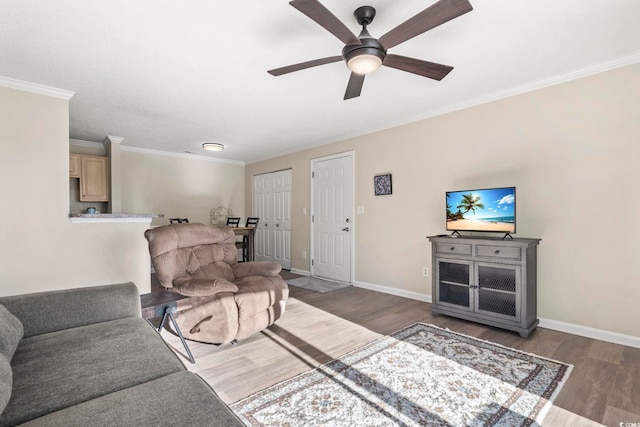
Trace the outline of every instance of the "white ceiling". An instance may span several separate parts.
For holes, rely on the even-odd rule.
[[[393,53],[451,65],[456,68],[440,82],[385,67],[366,77],[361,97],[342,101],[350,72],[342,61],[278,77],[269,76],[266,70],[341,53],[342,42],[283,0],[171,0],[0,0],[0,75],[77,92],[70,102],[70,138],[102,142],[108,134],[124,137],[123,146],[183,153],[187,151],[223,159],[250,162],[398,125],[495,98],[608,67],[640,61],[640,0],[470,0],[475,10],[389,50]],[[364,3],[375,7],[378,14],[368,30],[376,38],[435,2],[430,0],[320,0],[357,35],[360,31],[352,12]],[[222,153],[204,154],[199,146],[206,141],[222,142],[227,147]]]

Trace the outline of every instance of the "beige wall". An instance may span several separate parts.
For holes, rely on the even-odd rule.
[[[144,292],[150,290],[149,257],[143,233],[147,224],[72,224],[69,220],[69,181],[68,174],[69,128],[68,101],[46,96],[0,87],[0,243],[0,296],[49,290],[132,281]]]
[[[190,222],[210,224],[210,210],[219,206],[231,208],[236,216],[244,217],[244,165],[189,158],[122,151],[121,159],[122,189],[122,212],[147,212],[164,214],[164,218],[153,219],[152,226],[168,224],[171,217],[188,218]]]
[[[430,295],[430,278],[422,278],[422,266],[431,266],[431,251],[425,236],[445,232],[445,191],[512,185],[517,187],[517,237],[537,237],[542,239],[538,254],[538,316],[545,318],[640,337],[637,317],[640,294],[640,229],[636,223],[640,206],[637,187],[640,182],[640,64],[623,68],[406,125],[246,166],[245,176],[246,210],[251,208],[251,177],[256,174],[292,167],[293,180],[292,231],[292,264],[294,269],[309,270],[309,260],[301,258],[302,251],[309,251],[309,216],[302,215],[302,207],[309,209],[310,159],[349,150],[355,151],[355,205],[365,205],[365,214],[355,216],[355,281]],[[393,173],[393,195],[374,197],[372,183],[374,174]]]

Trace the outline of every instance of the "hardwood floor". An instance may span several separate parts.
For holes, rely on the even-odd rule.
[[[539,328],[525,340],[515,333],[444,316],[433,316],[427,303],[353,287],[327,293],[318,293],[290,286],[291,293],[285,315],[268,329],[235,345],[216,346],[208,344],[189,342],[189,346],[196,360],[196,365],[184,360],[186,366],[204,378],[226,403],[231,403],[269,386],[318,366],[374,340],[418,321],[429,323],[531,353],[573,364],[574,369],[544,421],[543,426],[586,426],[602,424],[609,426],[619,426],[623,423],[640,423],[640,349],[627,347],[546,329]],[[162,335],[178,354],[184,356],[185,351],[177,337],[164,330]],[[283,271],[284,278],[299,277]]]

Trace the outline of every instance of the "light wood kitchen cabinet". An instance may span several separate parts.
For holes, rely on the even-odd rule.
[[[80,155],[80,201],[108,202],[109,198],[109,159],[106,157],[96,156]]]
[[[81,170],[80,160],[81,156],[77,154],[69,154],[69,177],[74,178],[80,178],[80,168]]]

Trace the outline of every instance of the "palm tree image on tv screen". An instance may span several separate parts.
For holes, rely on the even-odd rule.
[[[446,202],[447,230],[454,231],[479,231],[515,233],[515,187],[498,188],[477,190],[454,191],[446,193]]]

